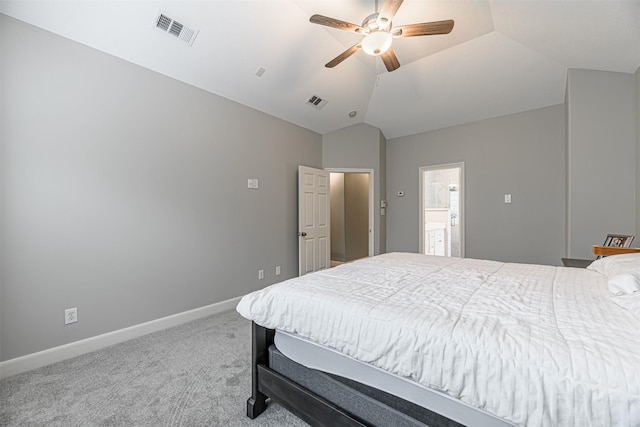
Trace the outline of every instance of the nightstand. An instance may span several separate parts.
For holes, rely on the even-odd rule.
[[[585,268],[593,262],[594,260],[577,259],[569,258],[561,258],[563,265],[563,266],[568,267],[581,268]]]

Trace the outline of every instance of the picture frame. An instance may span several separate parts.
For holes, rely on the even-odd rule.
[[[631,235],[608,234],[603,245],[609,247],[626,247],[624,248],[630,247],[631,243],[635,237]]]

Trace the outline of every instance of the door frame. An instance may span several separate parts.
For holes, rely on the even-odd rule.
[[[375,202],[374,198],[375,194],[374,190],[375,186],[374,177],[374,169],[360,168],[325,168],[325,171],[332,173],[365,173],[369,174],[369,238],[368,247],[369,257],[373,256],[375,251]],[[331,193],[331,188],[329,190]]]
[[[460,257],[464,259],[466,246],[465,241],[465,225],[466,221],[465,212],[465,162],[456,162],[458,163],[453,163],[429,166],[425,166],[419,167],[419,249],[420,253],[425,253],[424,230],[424,177],[424,173],[431,170],[450,169],[459,167],[461,171],[460,178],[460,199],[459,201],[460,215],[462,219],[459,223],[461,236],[460,249]]]

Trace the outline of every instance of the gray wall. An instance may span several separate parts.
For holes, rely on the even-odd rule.
[[[297,165],[322,166],[322,137],[317,134],[1,15],[1,166],[2,242],[0,360],[5,360],[232,298],[297,275]],[[79,323],[63,327],[63,309],[78,306]],[[259,190],[247,190],[247,178],[259,178]],[[257,269],[265,269],[265,280],[257,281]],[[275,278],[275,265],[282,265],[282,275]]]
[[[607,233],[627,234],[636,235],[636,102],[636,76],[631,74],[584,70],[569,70],[567,89],[567,136],[568,164],[567,168],[568,204],[568,254],[575,258],[591,258],[591,245],[602,244]]]
[[[386,252],[386,219],[380,215],[380,201],[386,199],[386,140],[378,128],[365,124],[357,124],[346,128],[323,135],[323,168],[365,168],[374,170],[374,205],[376,209],[374,216],[375,237],[374,242],[374,253],[378,254]]]
[[[380,201],[388,201],[387,188],[387,142],[385,137],[382,132],[379,132],[379,157],[380,161],[379,165],[380,175],[383,179],[380,179],[380,195],[379,197]],[[374,209],[378,210],[374,214],[374,216],[379,218],[380,224],[379,228],[377,230],[377,236],[380,242],[380,252],[382,253],[387,252],[387,229],[386,208],[382,209],[380,208],[381,204],[375,204]]]
[[[390,197],[387,218],[387,251],[402,251],[417,252],[419,248],[419,167],[461,162],[465,162],[465,256],[473,258],[481,258],[505,261],[559,265],[564,254],[565,140],[564,105],[549,107],[434,131],[394,139],[387,142],[387,191]],[[507,193],[512,195],[513,204],[504,204],[504,197]],[[398,190],[404,191],[405,197],[396,197]]]
[[[359,173],[346,173],[344,180],[344,201],[345,223],[345,261],[349,261],[369,256],[369,174]]]
[[[368,256],[369,252],[369,173],[342,173],[332,172],[330,197],[331,207],[331,260],[345,262]]]
[[[3,202],[2,191],[2,184],[4,176],[3,167],[4,163],[3,158],[2,142],[4,134],[2,111],[4,109],[3,76],[3,57],[2,52],[4,49],[4,44],[1,30],[3,25],[3,15],[0,13],[0,363],[2,360],[2,340],[1,338],[3,329],[2,322],[2,315],[1,311],[3,306],[2,276],[3,266],[2,245],[1,243],[4,237],[2,234],[2,206]]]
[[[330,188],[330,230],[331,260],[345,262],[346,247],[345,238],[345,187],[344,183],[345,175],[342,173],[331,173]]]
[[[636,84],[636,233],[640,233],[640,68],[635,72]],[[640,241],[636,241],[633,245],[635,247],[640,247]],[[640,235],[636,237],[640,240]]]

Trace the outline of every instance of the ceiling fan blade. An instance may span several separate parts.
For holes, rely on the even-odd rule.
[[[403,2],[403,0],[385,0],[384,2],[378,18],[380,22],[384,23],[392,21],[399,8]]]
[[[392,48],[390,48],[380,55],[380,56],[388,72],[392,72],[400,67],[400,64]]]
[[[454,26],[454,20],[442,20],[444,21],[439,21],[406,25],[404,26],[394,27],[391,32],[394,37],[410,37],[443,34],[447,34],[451,32]]]
[[[355,53],[362,47],[361,43],[357,43],[357,44],[351,47],[326,64],[325,63],[325,67],[330,68],[332,68],[336,66]]]
[[[336,19],[328,17],[321,15],[315,14],[309,18],[310,22],[313,23],[338,29],[346,31],[354,32],[360,34],[366,33],[366,30],[362,27],[358,25]]]

